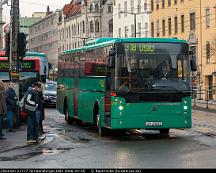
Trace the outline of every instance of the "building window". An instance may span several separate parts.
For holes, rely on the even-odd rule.
[[[99,21],[96,20],[95,23],[95,32],[99,32],[100,28],[99,30],[100,25],[99,27]]]
[[[156,29],[157,37],[161,36],[160,35],[160,29],[159,20],[157,20],[156,23]]]
[[[196,24],[195,19],[196,21],[195,17],[195,13],[193,12],[194,13],[190,13],[190,29],[191,31],[195,31],[195,26]]]
[[[154,22],[151,22],[151,37],[154,37]]]
[[[174,0],[174,5],[177,5],[177,0]]]
[[[147,5],[148,7],[147,2],[145,2],[144,5],[144,12],[148,11],[147,10]]]
[[[151,0],[151,11],[154,11],[154,0]]]
[[[171,35],[172,33],[172,27],[171,22],[171,18],[169,18],[168,21],[168,34]]]
[[[185,0],[181,0],[181,3],[185,2],[183,1]]]
[[[175,34],[179,33],[178,32],[178,18],[176,16],[174,19],[175,30]]]
[[[121,36],[121,28],[119,28],[118,31],[119,39]]]
[[[206,10],[206,27],[210,27],[210,9],[208,7]]]
[[[168,0],[168,7],[171,6],[171,0]]]
[[[99,12],[99,5],[97,3],[95,6],[95,12]]]
[[[118,18],[121,18],[121,4],[118,4]]]
[[[156,9],[159,10],[159,0],[157,0],[156,3]]]
[[[125,26],[125,38],[129,37],[128,36],[127,31],[128,33],[128,28],[129,27]]]
[[[124,4],[124,17],[128,16],[127,15],[127,1],[125,1]]]
[[[135,29],[133,23],[131,26],[131,37],[135,37]]]
[[[91,4],[90,3],[89,12],[92,12],[93,9],[93,5]]]
[[[166,28],[165,24],[165,20],[162,20],[162,32],[163,36],[165,36],[165,32]]]
[[[184,15],[181,15],[181,32],[184,33]]]
[[[82,24],[83,29],[83,33],[85,33],[85,21],[83,21]]]
[[[141,37],[141,22],[139,22],[138,25],[138,37]]]
[[[90,24],[90,32],[93,33],[94,31],[93,25],[93,21],[91,21]]]
[[[162,8],[165,8],[165,0],[162,0]]]
[[[113,19],[111,19],[108,24],[109,26],[109,33],[113,33]]]
[[[206,43],[206,62],[209,63],[210,63],[211,51],[210,43],[208,40]]]
[[[148,23],[146,21],[145,26],[145,36],[147,39],[148,35]]]
[[[134,0],[129,1],[131,2],[131,13],[134,13]]]
[[[108,13],[112,13],[112,4],[108,4],[110,5],[107,5],[108,11]]]
[[[77,32],[79,36],[80,27],[79,26],[79,22],[77,25]]]
[[[138,0],[137,11],[139,13],[141,13],[141,0]]]
[[[206,62],[209,63],[210,63],[210,55],[211,57],[210,52],[210,43],[211,42],[207,41],[206,46]]]

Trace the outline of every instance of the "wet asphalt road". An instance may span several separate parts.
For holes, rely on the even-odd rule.
[[[64,115],[60,114],[55,108],[46,108],[46,119],[44,123],[46,134],[46,139],[37,145],[27,145],[17,148],[15,147],[9,150],[0,151],[0,168],[11,168],[216,168],[216,114],[213,113],[195,110],[193,112],[193,128],[184,130],[171,129],[169,136],[162,136],[156,131],[141,131],[123,134],[112,134],[112,137],[99,137],[99,136],[95,127],[87,124],[77,125],[68,125],[64,120]]]

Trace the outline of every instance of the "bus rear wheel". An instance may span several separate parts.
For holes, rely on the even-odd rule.
[[[96,124],[98,129],[98,132],[101,137],[104,136],[108,135],[107,134],[107,129],[101,126],[101,118],[100,114],[97,114],[96,120]]]
[[[168,128],[166,129],[160,129],[159,132],[160,130],[160,134],[167,135],[169,134],[169,130],[171,129]]]

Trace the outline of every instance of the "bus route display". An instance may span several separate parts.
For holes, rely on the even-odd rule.
[[[33,61],[29,61],[25,60],[27,61],[22,61],[21,64],[21,71],[25,70],[34,69],[35,69],[35,62]],[[9,67],[10,67],[9,62],[10,61],[5,60],[1,60],[0,63],[0,71],[8,71]],[[14,66],[14,65],[15,64],[11,65]]]

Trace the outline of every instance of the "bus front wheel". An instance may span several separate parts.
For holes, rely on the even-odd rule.
[[[166,129],[160,129],[159,132],[160,130],[160,134],[167,135],[169,134],[169,130],[171,129],[168,128]]]
[[[107,129],[105,129],[105,128],[101,126],[101,118],[100,114],[97,114],[96,123],[98,130],[98,132],[100,136],[106,136],[107,134]]]

